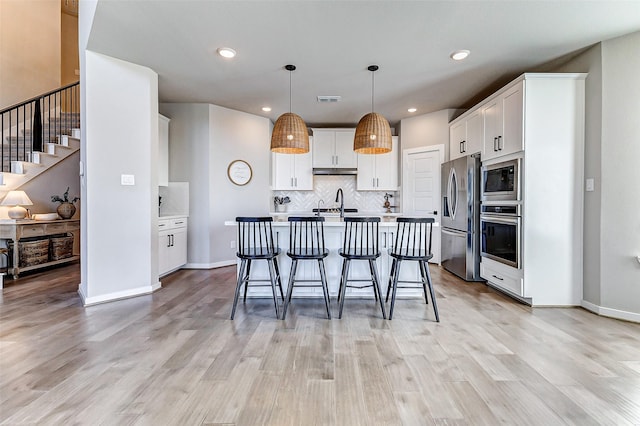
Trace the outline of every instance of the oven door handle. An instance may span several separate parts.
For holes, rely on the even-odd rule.
[[[481,221],[498,223],[510,225],[519,225],[521,218],[519,217],[498,216],[486,215],[481,215],[480,218]]]

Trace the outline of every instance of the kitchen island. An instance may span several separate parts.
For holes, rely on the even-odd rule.
[[[343,259],[339,254],[339,250],[342,246],[344,233],[344,221],[339,217],[327,217],[324,223],[325,245],[330,252],[325,261],[325,265],[330,296],[337,297],[340,280]],[[397,224],[394,217],[382,217],[379,226],[379,246],[381,254],[376,263],[378,275],[383,295],[386,295],[392,259],[388,253],[395,237]],[[278,260],[283,287],[286,294],[288,282],[291,260],[286,254],[289,244],[289,223],[285,215],[275,217],[272,224],[275,243],[281,250]],[[317,261],[300,261],[298,265],[297,280],[306,279],[319,280],[319,271]],[[349,279],[371,279],[367,261],[352,261],[350,269]],[[419,279],[419,271],[416,262],[402,262],[400,279],[415,281]],[[269,279],[267,264],[263,261],[253,261],[251,268],[251,278],[256,279]],[[323,297],[322,287],[296,287],[292,297]],[[358,289],[354,288],[347,288],[346,297],[362,297],[373,298],[373,288]],[[248,296],[259,297],[272,297],[271,287],[252,287],[249,283]],[[398,289],[397,297],[423,297],[422,287],[417,283],[415,289]],[[236,221],[225,221],[225,226],[236,226]]]

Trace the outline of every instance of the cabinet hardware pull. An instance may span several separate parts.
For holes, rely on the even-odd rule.
[[[498,150],[502,150],[503,148],[503,143],[501,143],[502,141],[502,136],[498,136]]]
[[[499,280],[503,281],[504,279],[495,275],[492,275],[493,277]]]
[[[495,137],[494,138],[494,152],[497,151],[498,151],[497,146],[497,139],[499,138]]]
[[[379,187],[379,178],[376,178],[376,187]]]
[[[179,222],[175,222],[175,224],[182,224],[185,222],[181,221]]]
[[[461,153],[465,152],[463,150],[463,145],[464,141],[461,141],[460,144],[459,148],[459,152]]]

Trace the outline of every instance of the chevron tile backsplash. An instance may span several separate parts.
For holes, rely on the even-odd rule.
[[[337,189],[342,188],[344,195],[344,202],[345,208],[356,208],[361,212],[377,212],[382,213],[386,211],[383,207],[385,191],[356,191],[356,176],[348,175],[339,175],[335,176],[314,176],[314,191],[273,191],[273,196],[288,196],[291,200],[287,207],[288,212],[311,212],[313,208],[317,208],[319,200],[325,201],[321,206],[327,208],[338,207],[340,204],[335,202]],[[390,200],[392,205],[399,206],[398,192],[390,192],[394,197]],[[392,209],[393,212],[398,212],[400,208]]]

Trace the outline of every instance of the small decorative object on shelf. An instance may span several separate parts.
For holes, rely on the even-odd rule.
[[[60,203],[57,208],[57,212],[59,216],[63,219],[70,219],[75,214],[76,210],[74,203],[81,199],[78,197],[74,197],[69,201],[69,186],[64,193],[62,197],[55,195],[51,197],[51,201]]]
[[[287,196],[282,197],[276,196],[274,198],[274,207],[276,212],[286,212],[287,208],[286,204],[291,202],[289,201],[291,201],[289,197]]]
[[[394,205],[393,207],[388,199],[393,197],[393,194],[385,193],[384,198],[385,202],[384,202],[383,206],[386,210],[385,213],[392,213],[391,209],[396,207]]]

